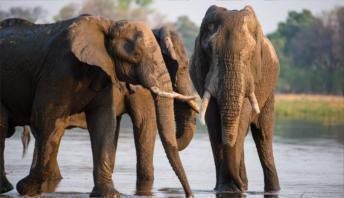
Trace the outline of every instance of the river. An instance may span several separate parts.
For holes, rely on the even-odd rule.
[[[249,184],[248,191],[244,194],[223,194],[222,197],[344,197],[344,125],[338,125],[324,124],[302,120],[276,120],[274,142],[274,154],[282,191],[276,194],[264,194],[264,181],[261,167],[253,140],[250,134],[246,137],[245,148],[245,159]],[[56,186],[55,193],[46,193],[47,196],[78,197],[87,197],[93,186],[91,149],[88,133],[80,129],[73,129],[66,132],[61,143],[58,159],[63,179],[57,184],[53,184],[52,190]],[[191,187],[196,197],[216,197],[217,193],[212,190],[215,184],[215,170],[208,135],[205,128],[198,127],[197,133],[188,148],[180,153]],[[131,125],[126,118],[121,130],[116,158],[116,164],[113,179],[117,190],[125,196],[132,196],[137,193],[136,184],[136,159],[134,143]],[[155,180],[153,186],[146,193],[159,197],[183,197],[184,193],[178,180],[171,168],[164,153],[159,137],[157,137],[154,159]],[[6,141],[5,158],[5,165],[8,178],[14,185],[22,178],[28,174],[31,163],[34,144],[31,142],[27,156],[23,160],[21,154],[22,148],[19,133]],[[5,194],[11,196],[19,196],[15,189]]]

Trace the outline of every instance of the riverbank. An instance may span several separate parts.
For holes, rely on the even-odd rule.
[[[314,121],[319,121],[325,124],[344,124],[344,97],[340,96],[309,95],[303,94],[277,94],[275,101],[275,115],[276,119],[302,119]]]

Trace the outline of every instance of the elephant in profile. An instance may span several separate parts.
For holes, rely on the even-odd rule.
[[[190,75],[193,83],[198,93],[202,98],[199,115],[201,122],[207,124],[216,168],[216,189],[220,191],[232,190],[247,191],[247,180],[244,159],[244,139],[250,126],[263,170],[266,191],[276,191],[280,189],[277,173],[274,161],[272,143],[274,116],[274,89],[279,73],[279,61],[275,51],[270,42],[263,34],[258,20],[252,7],[248,6],[241,10],[228,10],[221,7],[211,6],[207,11],[201,25],[200,30],[195,42],[195,46],[190,69]]]
[[[29,175],[17,183],[17,191],[22,195],[36,195],[41,193],[41,184],[49,179],[50,161],[56,159],[59,145],[64,127],[70,115],[85,112],[87,124],[91,139],[93,159],[93,168],[94,186],[90,196],[119,196],[113,185],[112,178],[115,156],[115,146],[114,142],[116,129],[114,95],[116,91],[112,85],[122,81],[135,85],[139,84],[150,90],[153,94],[158,131],[171,166],[180,180],[187,196],[193,196],[185,172],[179,157],[174,118],[174,96],[182,100],[193,100],[194,96],[186,96],[174,92],[171,79],[163,59],[161,51],[153,33],[148,26],[141,22],[113,21],[98,16],[80,16],[75,18],[50,24],[37,25],[21,19],[8,19],[0,22],[0,79],[1,83],[0,94],[0,161],[0,192],[7,192],[13,188],[5,176],[3,153],[5,137],[12,134],[15,126],[30,125],[34,136],[36,140],[33,161]]]
[[[154,177],[153,162],[153,156],[157,130],[154,100],[152,93],[147,89],[139,85],[134,85],[123,82],[120,82],[113,85],[114,95],[115,113],[117,121],[117,127],[115,135],[115,145],[117,145],[117,140],[119,133],[120,123],[122,115],[128,113],[133,123],[133,128],[137,158],[137,189],[138,189],[152,185]],[[166,26],[159,29],[152,30],[160,46],[164,60],[166,64],[171,79],[173,84],[173,90],[184,95],[193,95],[191,80],[189,74],[189,61],[186,49],[183,43],[182,38],[176,31],[172,30]],[[196,112],[198,112],[198,106],[193,100],[183,101],[174,98],[174,108],[176,124],[176,130],[178,150],[183,150],[190,142],[196,130]],[[77,127],[87,129],[86,117],[84,113],[79,113],[69,117],[65,123],[65,128],[72,128]],[[50,175],[51,179],[62,179],[56,159],[50,161],[51,170]]]

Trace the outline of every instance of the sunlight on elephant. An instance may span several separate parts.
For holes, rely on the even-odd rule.
[[[85,112],[92,145],[94,186],[91,196],[119,196],[113,185],[112,178],[115,156],[115,146],[113,142],[116,130],[114,96],[115,92],[111,85],[119,80],[134,84],[140,84],[154,93],[154,102],[158,131],[169,161],[181,183],[187,196],[193,196],[183,167],[179,157],[174,118],[174,97],[184,100],[192,100],[195,96],[187,96],[174,92],[171,80],[159,47],[153,33],[148,26],[140,22],[112,21],[105,18],[93,16],[79,16],[79,17],[55,23],[37,25],[21,19],[8,19],[0,22],[0,77],[1,82],[0,97],[1,101],[0,108],[0,156],[0,192],[7,192],[13,188],[5,176],[3,154],[5,137],[17,126],[30,125],[36,140],[33,161],[29,175],[17,183],[17,190],[22,195],[36,195],[41,193],[41,186],[49,177],[49,161],[56,159],[59,144],[63,133],[59,133],[66,123],[68,116],[81,112]]]
[[[137,158],[137,194],[142,195],[150,195],[150,190],[149,186],[152,186],[154,178],[153,157],[157,129],[155,112],[154,99],[152,93],[147,89],[139,85],[134,85],[122,82],[113,84],[114,96],[114,101],[117,119],[117,127],[115,137],[115,146],[117,144],[121,118],[124,113],[129,114],[133,124],[133,128]],[[173,90],[184,95],[192,95],[192,85],[189,73],[189,63],[188,56],[181,37],[176,31],[172,30],[166,26],[159,29],[152,30],[160,46],[164,60],[173,84]],[[178,150],[184,150],[190,142],[196,130],[196,112],[198,112],[198,107],[194,101],[181,101],[175,98],[174,103],[174,108],[176,124]],[[87,129],[86,117],[84,113],[80,113],[69,117],[64,128],[70,129],[76,127]],[[49,173],[51,179],[62,179],[56,159],[50,161],[51,172]],[[23,140],[24,144],[24,148],[27,148],[29,133],[25,133]]]

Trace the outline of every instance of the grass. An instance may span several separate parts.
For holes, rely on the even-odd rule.
[[[275,101],[275,115],[277,119],[304,119],[312,121],[319,121],[325,124],[344,124],[344,97],[340,96],[309,95],[305,95],[303,94],[299,95],[291,94],[277,94]]]

